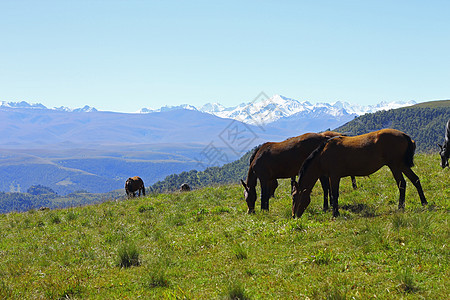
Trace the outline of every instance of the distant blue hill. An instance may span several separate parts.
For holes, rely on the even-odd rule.
[[[0,107],[0,191],[26,191],[30,186],[39,184],[50,187],[58,193],[65,194],[83,189],[92,192],[106,192],[116,189],[122,189],[126,178],[137,175],[141,176],[148,185],[163,179],[168,175],[193,169],[202,170],[209,166],[218,165],[234,161],[254,146],[266,141],[279,141],[302,132],[295,128],[291,130],[269,127],[261,127],[249,125],[234,120],[220,118],[213,115],[192,110],[181,109],[147,114],[129,114],[88,110],[89,112],[79,111],[53,110],[39,107],[35,108]]]

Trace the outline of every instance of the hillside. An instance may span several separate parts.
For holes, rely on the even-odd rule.
[[[178,190],[182,183],[187,183],[192,189],[203,187],[220,185],[233,183],[237,183],[241,179],[246,179],[249,165],[249,161],[251,154],[255,151],[256,147],[249,151],[236,161],[226,164],[220,167],[211,167],[207,168],[203,171],[192,170],[187,172],[186,171],[179,174],[174,174],[167,176],[164,180],[156,182],[155,184],[151,186],[150,191],[157,193],[163,192],[174,191]]]
[[[418,108],[446,108],[450,107],[450,100],[437,100],[435,101],[430,101],[417,104],[416,104],[411,107]]]
[[[400,130],[410,135],[415,140],[418,152],[437,152],[437,148],[436,143],[440,143],[444,140],[445,124],[450,118],[450,101],[436,101],[427,103],[423,103],[410,107],[378,112],[372,114],[368,114],[358,117],[342,126],[339,127],[335,130],[350,135],[357,135],[385,128],[392,128]]]
[[[413,185],[408,181],[405,212],[397,212],[398,190],[388,168],[384,168],[368,178],[358,178],[358,189],[353,191],[349,181],[343,180],[341,184],[341,216],[333,220],[330,212],[322,213],[321,188],[313,189],[312,202],[301,219],[291,220],[290,180],[282,180],[275,199],[270,200],[271,211],[247,215],[242,186],[236,185],[206,188],[186,193],[161,194],[125,201],[110,201],[98,205],[58,210],[0,214],[0,299],[138,299],[397,299],[441,299],[450,293],[449,237],[448,217],[450,210],[449,170],[440,169],[438,155],[416,155],[416,166],[414,170],[420,177],[429,206],[423,209]]]

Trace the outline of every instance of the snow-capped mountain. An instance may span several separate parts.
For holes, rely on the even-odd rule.
[[[142,108],[140,111],[140,113],[147,113],[160,112],[164,112],[183,109],[189,110],[193,110],[195,111],[199,110],[195,107],[191,105],[187,104],[181,104],[183,105],[173,106],[164,106],[158,109],[146,108]]]
[[[86,105],[85,106],[81,108],[77,108],[73,109],[68,107],[63,106],[56,108],[54,108],[54,110],[70,112],[96,112],[98,111],[96,108]]]
[[[234,119],[249,124],[258,126],[276,123],[283,123],[290,120],[305,120],[332,119],[338,122],[345,122],[363,114],[409,106],[416,104],[416,101],[400,102],[381,102],[375,105],[370,105],[366,106],[339,101],[332,103],[317,103],[313,104],[307,101],[301,101],[279,95],[275,95],[272,97],[260,97],[259,101],[255,101],[247,103],[242,103],[233,107],[226,107],[218,103],[208,103],[198,108],[192,105],[186,104],[175,106],[164,106],[158,109],[142,108],[138,113],[145,113],[166,112],[178,110],[188,110],[197,111],[210,114],[221,118]],[[12,102],[0,101],[0,108],[19,108],[42,109],[49,109],[40,103],[30,104],[24,101],[18,102]],[[72,109],[64,106],[52,108],[52,110],[71,112],[95,112],[98,110],[87,105],[85,107]]]
[[[253,125],[269,124],[285,118],[291,119],[295,117],[299,119],[310,118],[334,118],[342,120],[346,118],[351,119],[355,116],[363,115],[363,114],[409,106],[416,104],[416,101],[400,102],[382,102],[378,104],[365,106],[338,101],[334,103],[319,103],[313,104],[307,101],[300,101],[279,95],[276,95],[270,98],[265,98],[255,102],[243,103],[234,107],[225,107],[218,103],[207,103],[199,108],[189,105],[174,106],[172,107],[165,106],[157,110],[147,109],[142,109],[140,113],[146,113],[175,110],[178,109],[189,109],[211,114],[223,118],[229,118]]]
[[[13,108],[24,108],[41,109],[45,109],[47,108],[43,105],[39,103],[33,104],[23,101],[19,102],[12,102],[0,101],[0,107]]]
[[[40,103],[29,103],[25,101],[15,102],[0,101],[0,108],[20,108],[25,109],[48,109],[47,107]],[[56,107],[50,110],[52,110],[70,112],[96,112],[97,110],[96,108],[86,105],[84,107],[80,108],[71,108],[63,106],[59,107]]]

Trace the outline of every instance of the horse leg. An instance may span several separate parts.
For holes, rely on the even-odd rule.
[[[330,190],[329,178],[325,176],[321,176],[320,179],[319,177],[323,191],[324,198],[323,207],[323,211],[327,211],[329,207],[328,202],[328,197]],[[330,200],[331,198],[331,193],[330,195]]]
[[[418,192],[422,205],[424,205],[428,204],[428,203],[425,197],[420,181],[419,177],[409,168],[403,172],[413,184],[416,188]]]
[[[269,210],[269,199],[271,195],[271,193],[270,182],[269,184],[266,182],[261,182],[260,180],[261,186],[261,210]]]
[[[355,176],[351,176],[352,185],[353,189],[357,189],[356,179]]]
[[[390,168],[399,189],[400,197],[399,195],[399,200],[398,209],[404,209],[405,207],[405,196],[406,186],[406,182],[403,176],[401,171],[397,169]]]
[[[278,186],[278,182],[277,179],[273,179],[275,180],[270,181],[270,198],[273,197],[275,197],[275,191]]]
[[[340,215],[339,210],[338,200],[339,194],[339,190],[340,178],[334,178],[330,177],[331,197],[331,201],[333,209],[333,217],[337,217]]]

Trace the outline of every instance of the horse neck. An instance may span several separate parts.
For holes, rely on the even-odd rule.
[[[247,177],[247,181],[246,183],[249,188],[253,188],[256,187],[257,181],[257,177],[254,171],[253,170],[252,166],[250,166],[249,169]]]
[[[301,176],[301,179],[299,176],[299,186],[301,191],[306,190],[311,191],[313,188],[315,184],[321,175],[321,173],[319,163],[319,159],[317,156],[309,165]]]

